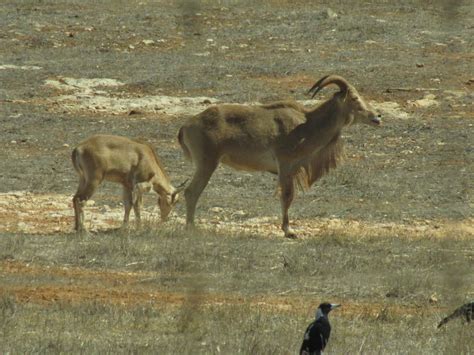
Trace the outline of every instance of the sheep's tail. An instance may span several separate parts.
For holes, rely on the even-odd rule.
[[[77,147],[73,149],[71,156],[72,163],[74,167],[75,170],[79,173],[81,173],[82,169],[80,164],[79,161],[79,152]]]

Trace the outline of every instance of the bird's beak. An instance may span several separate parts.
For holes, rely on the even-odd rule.
[[[341,306],[340,304],[331,304],[331,310],[337,308]]]

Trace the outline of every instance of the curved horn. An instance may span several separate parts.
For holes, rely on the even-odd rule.
[[[307,92],[310,93],[314,90],[313,95],[312,93],[312,98],[314,98],[317,93],[326,86],[330,84],[335,84],[340,88],[341,92],[347,92],[349,89],[349,84],[345,79],[340,76],[336,75],[327,75],[314,84],[312,88]]]

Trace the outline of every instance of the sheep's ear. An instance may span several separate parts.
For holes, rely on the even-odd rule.
[[[346,90],[342,93],[344,93],[343,103],[344,101],[345,103],[349,96],[350,99],[352,99],[352,97],[349,93],[349,90]]]

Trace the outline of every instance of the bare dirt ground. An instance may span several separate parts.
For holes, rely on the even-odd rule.
[[[356,321],[363,315],[375,320],[385,317],[404,321],[404,315],[425,315],[432,320],[456,302],[473,296],[474,238],[473,200],[474,72],[474,6],[468,1],[367,1],[348,8],[346,2],[268,1],[258,5],[248,1],[110,1],[3,1],[0,12],[0,234],[6,245],[0,264],[0,294],[13,295],[19,304],[38,304],[46,309],[56,302],[80,304],[95,301],[116,305],[154,304],[159,308],[186,306],[188,290],[149,285],[142,280],[156,277],[157,269],[125,260],[123,265],[134,264],[134,272],[124,271],[124,266],[111,258],[110,265],[84,264],[80,257],[71,261],[54,261],[59,241],[74,238],[71,199],[78,181],[69,159],[73,146],[91,134],[104,133],[146,138],[155,145],[176,185],[192,175],[192,166],[183,159],[175,136],[184,119],[217,102],[256,103],[291,97],[311,107],[330,95],[330,90],[311,101],[305,93],[317,79],[332,72],[343,76],[384,116],[382,128],[352,127],[344,133],[347,156],[343,165],[315,185],[308,193],[300,194],[289,212],[302,243],[326,243],[324,237],[342,238],[342,249],[352,239],[369,243],[367,253],[375,253],[365,272],[375,274],[384,249],[394,248],[410,259],[407,279],[415,278],[417,267],[429,271],[430,279],[446,279],[444,268],[463,277],[455,289],[464,294],[449,295],[449,284],[425,289],[387,301],[384,275],[366,282],[385,291],[370,298],[335,287],[333,292],[305,293],[303,285],[291,280],[290,294],[273,295],[250,289],[245,296],[231,289],[205,290],[204,304],[250,305],[307,317],[310,298],[332,297],[346,303],[340,317]],[[273,176],[235,171],[222,167],[213,176],[198,205],[199,226],[205,233],[235,236],[248,235],[247,244],[263,239],[275,242],[275,253],[286,255],[279,228],[280,209]],[[86,218],[93,237],[76,243],[94,244],[93,239],[107,236],[119,227],[122,214],[119,186],[104,184],[86,210]],[[144,215],[149,224],[181,238],[185,207],[178,205],[167,225],[159,225],[155,198],[148,195]],[[445,250],[448,243],[455,245],[439,260],[431,257],[432,250]],[[172,273],[172,278],[193,278],[193,270],[187,268],[184,275]],[[43,259],[35,254],[50,247],[51,255]],[[291,345],[284,345],[276,352],[291,353]],[[296,276],[306,270],[295,260]],[[349,351],[345,343],[336,343],[339,351]],[[407,244],[406,249],[395,242],[398,238]],[[431,299],[428,310],[419,305]],[[18,237],[27,252],[16,246]],[[358,288],[348,278],[347,288]],[[421,257],[423,265],[410,258]],[[473,352],[472,344],[462,350]],[[419,343],[413,349],[424,349]]]

